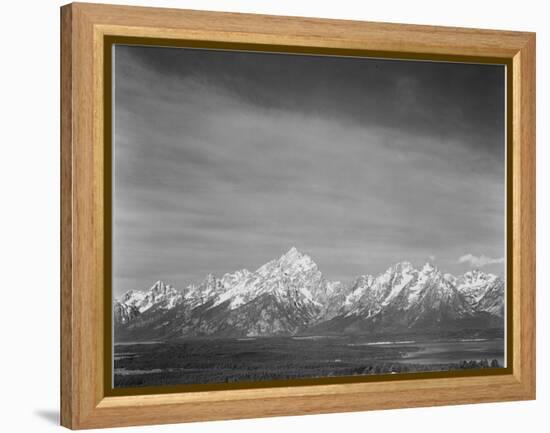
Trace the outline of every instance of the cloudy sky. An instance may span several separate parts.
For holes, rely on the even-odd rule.
[[[503,66],[457,64],[148,47],[115,46],[113,278],[115,296],[129,289],[145,289],[159,278],[180,288],[203,279],[208,272],[217,275],[243,268],[253,270],[294,246],[311,256],[328,279],[348,281],[361,274],[381,272],[397,261],[407,260],[418,266],[431,259],[442,270],[458,274],[474,266],[502,274],[504,267],[504,91],[505,71]]]

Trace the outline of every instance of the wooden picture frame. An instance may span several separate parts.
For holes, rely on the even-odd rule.
[[[368,410],[535,399],[535,33],[302,18],[74,3],[61,7],[61,376],[61,425],[75,429]],[[108,203],[110,160],[106,154],[104,144],[109,135],[105,113],[110,103],[105,92],[110,38],[135,38],[148,39],[160,45],[173,43],[185,46],[250,47],[297,53],[348,54],[390,58],[467,61],[484,60],[509,66],[508,93],[509,188],[508,227],[509,238],[508,301],[510,366],[501,374],[435,375],[418,378],[403,376],[399,380],[337,381],[291,386],[263,386],[189,392],[124,395],[110,393],[106,373],[106,340],[110,334],[111,303],[105,292],[109,253],[104,248],[109,235],[110,207]]]

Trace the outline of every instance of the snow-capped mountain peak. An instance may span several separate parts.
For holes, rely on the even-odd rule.
[[[481,301],[491,286],[498,282],[499,278],[493,274],[488,274],[478,270],[473,270],[467,272],[456,280],[456,286],[458,291],[462,293],[471,304],[474,305]]]
[[[293,274],[299,272],[306,272],[314,270],[317,270],[317,266],[313,260],[307,254],[303,254],[294,247],[292,247],[289,251],[281,256],[278,261],[279,266],[287,273]]]
[[[318,268],[315,262],[307,254],[303,254],[294,247],[293,247],[278,259],[273,260],[265,264],[256,270],[255,273],[264,277],[280,275],[289,277],[296,276],[300,274],[314,273],[318,273]]]
[[[467,272],[462,276],[463,281],[467,284],[482,284],[491,281],[496,280],[497,276],[493,274],[489,274],[481,271],[477,269]]]
[[[182,296],[180,292],[170,285],[160,280],[152,285],[149,289],[145,291],[131,290],[125,293],[121,298],[119,302],[134,308],[140,312],[138,313],[143,313],[153,307],[156,306],[166,309],[171,309],[180,301]]]
[[[253,275],[251,272],[246,269],[242,269],[237,271],[233,273],[227,273],[223,275],[220,281],[222,286],[226,289],[228,289],[237,285],[244,281],[245,281]]]
[[[430,262],[426,262],[423,267],[421,271],[424,274],[431,274],[437,272],[438,272],[438,270],[436,266],[435,266]]]

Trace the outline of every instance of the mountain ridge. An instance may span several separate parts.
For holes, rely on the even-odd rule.
[[[202,336],[220,336],[243,337],[289,335],[326,331],[343,334],[362,332],[386,332],[413,329],[454,329],[462,326],[489,327],[502,327],[504,318],[504,282],[498,276],[474,270],[457,277],[442,273],[430,261],[418,270],[409,262],[398,262],[379,275],[361,275],[348,284],[326,279],[310,256],[292,247],[288,252],[266,263],[253,272],[244,269],[224,274],[220,279],[210,274],[201,282],[179,290],[159,280],[147,291],[130,290],[113,302],[113,315],[115,326],[115,340],[163,339]]]

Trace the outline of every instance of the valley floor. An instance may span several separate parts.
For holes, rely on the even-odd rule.
[[[501,330],[486,330],[432,335],[405,334],[356,336],[315,336],[236,338],[198,338],[161,342],[118,342],[114,348],[114,388],[188,384],[204,384],[344,376],[431,371],[445,371],[469,368],[501,367],[505,366],[503,334]]]

